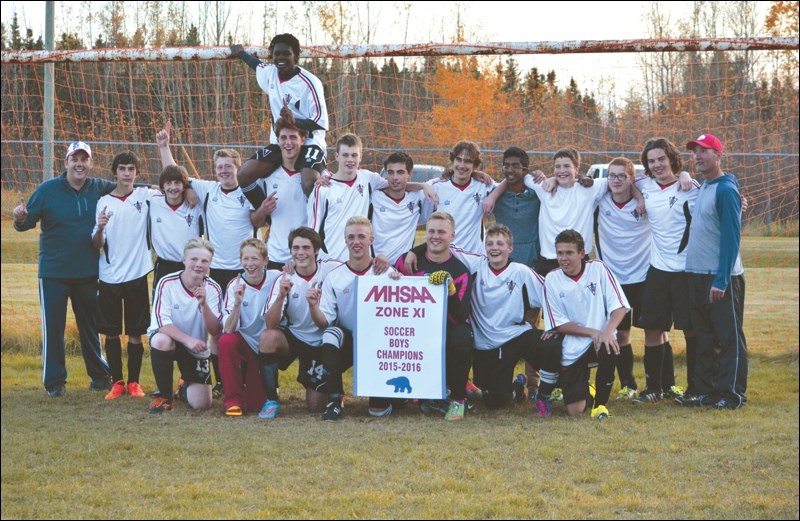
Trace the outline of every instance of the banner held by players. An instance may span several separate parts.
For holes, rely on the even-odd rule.
[[[447,291],[444,285],[436,286],[429,283],[426,277],[404,277],[397,281],[384,277],[365,277],[356,277],[356,317],[354,375],[354,395],[361,396],[400,398],[444,399],[446,395],[445,374],[445,334],[447,310]]]

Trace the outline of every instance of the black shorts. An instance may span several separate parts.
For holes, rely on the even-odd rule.
[[[210,357],[202,358],[196,358],[188,348],[183,344],[175,342],[176,346],[174,356],[176,362],[177,362],[181,376],[186,383],[195,383],[211,385]]]
[[[300,340],[292,334],[290,330],[286,328],[281,328],[289,346],[289,353],[280,356],[279,361],[279,369],[285,371],[295,359],[299,359],[297,381],[307,389],[317,389],[319,385],[324,383],[324,378],[325,371],[322,360],[322,350],[321,346],[312,346]]]
[[[218,284],[219,284],[222,292],[222,298],[224,299],[226,295],[227,287],[231,280],[232,280],[241,274],[243,270],[232,270],[211,268],[209,276],[213,280]]]
[[[295,163],[295,170],[298,171],[307,168],[314,170],[321,173],[325,170],[326,164],[325,151],[316,145],[303,145],[299,155]],[[249,159],[254,159],[260,162],[270,163],[278,165],[282,164],[282,156],[280,148],[277,144],[272,144],[261,148]]]
[[[564,403],[569,404],[584,400],[588,400],[592,397],[589,391],[590,365],[597,365],[598,361],[597,355],[593,346],[590,346],[586,353],[574,363],[570,366],[562,367],[559,376],[557,386],[562,389]]]
[[[150,320],[149,297],[150,292],[147,282],[147,275],[137,279],[117,284],[111,284],[100,281],[99,287],[97,327],[99,332],[106,335],[117,336],[123,333],[123,301],[124,303],[124,333],[130,336],[144,335],[147,331]]]
[[[163,259],[159,257],[155,261],[153,281],[153,290],[154,292],[159,281],[165,276],[172,273],[184,270],[186,265],[181,261],[172,261]]]
[[[617,330],[630,330],[632,325],[638,328],[641,328],[640,316],[644,290],[645,282],[641,282],[630,284],[623,284],[622,289],[628,301],[631,308],[618,326]]]
[[[666,272],[650,266],[647,273],[640,312],[640,318],[638,327],[653,330],[669,331],[674,323],[675,328],[684,331],[692,329],[689,308],[688,274],[684,272]]]

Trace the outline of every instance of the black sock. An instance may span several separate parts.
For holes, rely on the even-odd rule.
[[[219,367],[219,359],[217,354],[211,354],[210,356],[213,368],[215,380],[218,383],[222,383]]]
[[[278,396],[277,392],[278,384],[278,357],[276,353],[259,353],[258,356],[260,367],[260,372],[263,386],[268,400],[278,401]]]
[[[599,359],[599,363],[595,377],[595,391],[594,406],[607,404],[610,395],[614,380],[614,373],[616,366],[616,361],[617,355],[613,355],[603,352],[603,347],[598,355]]]
[[[696,360],[697,344],[697,337],[693,335],[691,336],[685,336],[686,346],[687,385],[687,392],[694,393],[695,386],[694,383],[694,376]]]
[[[151,348],[150,353],[151,363],[156,384],[162,398],[172,402],[173,371],[174,352],[170,351],[162,351]]]
[[[646,384],[647,390],[658,392],[662,392],[662,372],[664,353],[664,344],[653,346],[645,346],[644,358],[644,362],[646,377]]]
[[[119,337],[115,338],[108,338],[107,336],[105,345],[106,355],[111,371],[113,382],[117,382],[123,380],[122,367],[122,360],[121,341]]]
[[[620,381],[622,387],[627,387],[631,389],[637,389],[637,384],[633,372],[634,358],[631,344],[627,344],[620,346],[620,353],[616,358],[616,365]]]
[[[128,342],[127,346],[128,354],[128,383],[140,381],[140,376],[143,358],[143,346],[140,342],[139,344]]]
[[[250,185],[241,187],[243,193],[247,199],[252,205],[254,208],[258,209],[266,198],[264,192],[257,182],[255,182]]]
[[[324,369],[324,383],[319,386],[317,390],[321,392],[327,392],[331,395],[339,395],[343,394],[342,374],[340,360],[341,353],[339,349],[332,344],[322,344],[322,361]]]
[[[664,345],[664,353],[662,371],[662,387],[665,392],[675,385],[675,381],[674,360],[672,347],[670,343],[667,341]]]

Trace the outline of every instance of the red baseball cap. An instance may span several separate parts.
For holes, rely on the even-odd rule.
[[[715,136],[711,134],[702,134],[696,139],[687,143],[686,148],[688,150],[694,150],[697,145],[704,148],[709,148],[721,153],[723,152],[723,146],[720,140]]]

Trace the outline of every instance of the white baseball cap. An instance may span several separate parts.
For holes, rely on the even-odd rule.
[[[86,152],[90,159],[92,156],[92,152],[90,146],[84,142],[80,141],[76,141],[71,143],[68,148],[66,154],[65,159],[68,159],[71,155],[80,150]]]

